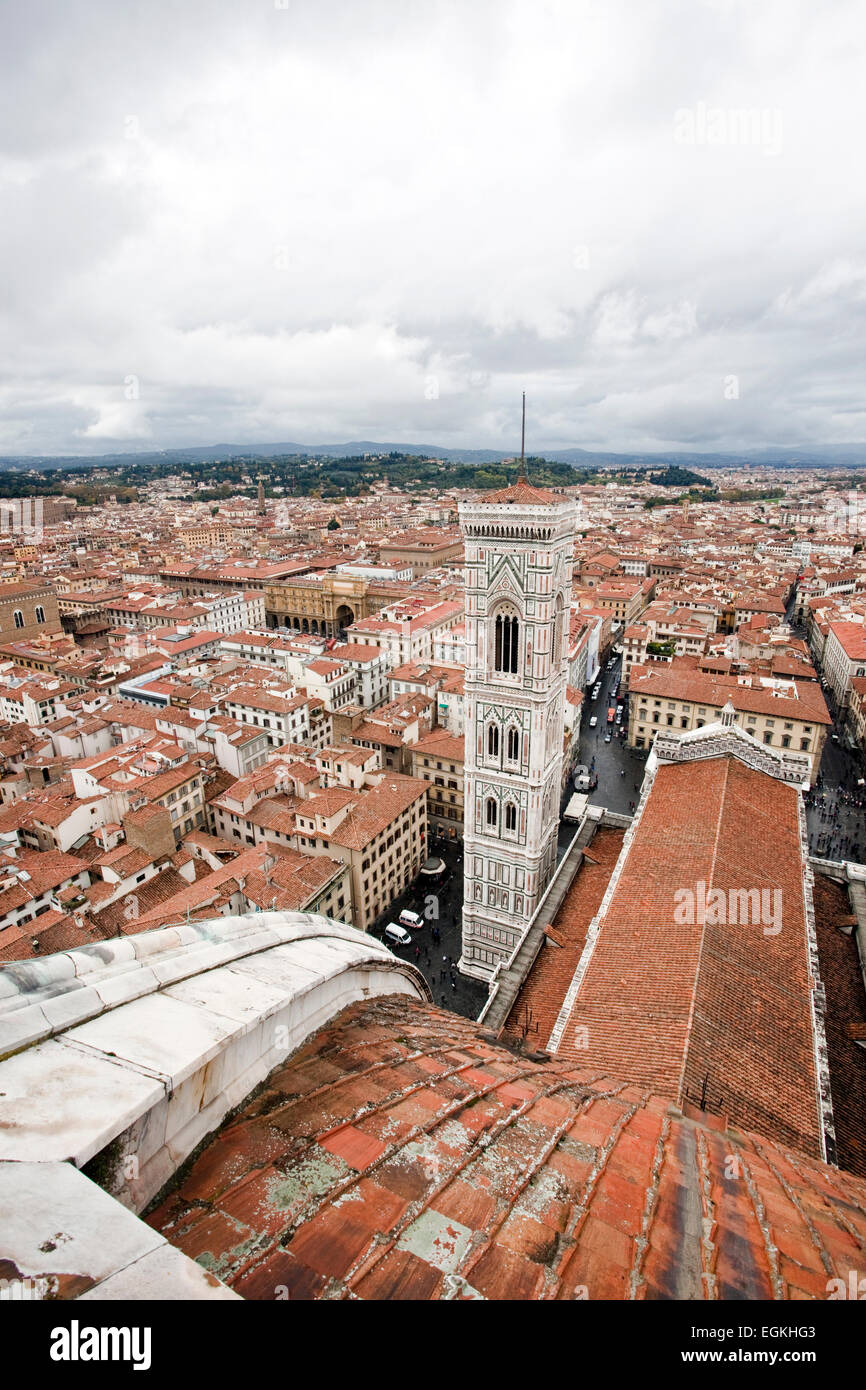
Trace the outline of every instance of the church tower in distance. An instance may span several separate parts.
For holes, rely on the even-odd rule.
[[[509,958],[538,906],[555,870],[560,808],[569,623],[576,510],[572,498],[531,486],[522,472],[516,484],[459,506],[460,521],[465,544],[466,608],[464,891],[461,972],[488,981],[497,965]]]

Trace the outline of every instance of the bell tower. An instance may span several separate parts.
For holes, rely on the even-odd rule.
[[[514,485],[460,505],[459,516],[464,539],[467,643],[465,687],[466,705],[464,889],[461,971],[487,981],[498,963],[511,955],[545,891],[555,867],[561,788],[569,620],[576,512],[571,498],[529,485],[525,476],[522,446],[520,476]]]

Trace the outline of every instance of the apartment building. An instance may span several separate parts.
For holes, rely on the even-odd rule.
[[[353,672],[355,677],[354,701],[363,708],[374,708],[388,700],[389,659],[382,649],[374,645],[351,642],[333,646],[328,652],[329,658],[343,664]]]
[[[456,563],[463,554],[463,540],[457,528],[445,529],[431,527],[404,531],[381,544],[379,550],[380,558],[384,564],[401,567],[411,567],[413,578],[432,569],[451,563]]]
[[[431,836],[439,835],[452,840],[462,839],[464,818],[464,738],[437,727],[421,737],[411,749],[412,776],[428,783],[427,812]]]
[[[73,684],[57,680],[29,681],[15,682],[14,678],[8,684],[0,684],[0,718],[11,723],[22,722],[32,727],[44,725],[67,713],[66,698],[77,690]]]
[[[846,709],[850,699],[852,680],[866,677],[866,621],[831,620],[829,622],[823,653],[823,671],[840,709]]]
[[[427,695],[434,703],[436,724],[455,736],[462,737],[465,729],[465,680],[463,668],[423,663],[408,663],[392,670],[389,677],[390,697],[393,700],[404,694],[414,693]]]
[[[261,844],[244,850],[138,918],[135,925],[139,931],[186,919],[238,914],[253,911],[304,911],[328,916],[337,920],[350,921],[352,913],[351,878],[345,863],[324,856],[314,860],[284,846]]]
[[[632,747],[649,748],[658,729],[688,731],[718,721],[727,702],[733,704],[737,724],[766,746],[809,755],[813,785],[817,775],[823,747],[832,722],[819,686],[814,682],[776,681],[750,676],[725,676],[701,672],[694,664],[682,665],[682,659],[664,668],[636,666],[632,670],[629,694],[628,742]]]
[[[399,666],[411,661],[431,662],[433,658],[433,646],[439,635],[463,620],[463,603],[450,600],[432,605],[414,600],[385,610],[379,615],[355,623],[349,633],[350,640],[377,646],[387,654],[391,666]]]
[[[427,854],[427,782],[390,773],[377,787],[363,793],[351,793],[332,787],[296,808],[297,846],[302,852],[341,859],[350,868],[354,909],[353,925],[367,931],[418,874]]]
[[[860,753],[866,755],[866,677],[855,677],[852,681],[848,709],[848,723],[854,742]]]
[[[91,880],[87,863],[73,855],[56,850],[37,851],[19,850],[0,854],[0,929],[19,926],[52,911],[64,911],[84,902],[84,892]]]
[[[206,822],[203,773],[198,764],[186,757],[181,746],[154,739],[81,760],[70,769],[76,796],[91,803],[94,826],[111,822],[122,823],[129,812],[148,806],[157,806],[167,810],[176,843],[192,829],[202,827]]]
[[[654,577],[642,580],[624,579],[613,579],[600,582],[595,586],[594,605],[611,615],[616,622],[626,624],[634,622],[654,596],[656,585]]]
[[[307,663],[297,680],[299,686],[311,696],[320,699],[326,711],[330,714],[357,703],[356,693],[357,679],[349,664],[323,657]]]
[[[291,687],[269,689],[250,686],[239,686],[230,691],[225,698],[225,713],[231,720],[265,730],[270,748],[275,748],[290,743],[310,743],[310,724],[307,696],[297,694]]]
[[[59,634],[62,630],[57,596],[54,586],[44,582],[24,581],[0,584],[0,641],[24,640],[50,634]]]
[[[632,666],[659,662],[668,663],[676,656],[699,656],[705,652],[715,627],[712,616],[677,607],[669,608],[654,603],[643,612],[640,622],[628,625],[623,633],[623,679],[626,686]]]

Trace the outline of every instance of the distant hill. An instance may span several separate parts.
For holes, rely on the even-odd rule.
[[[302,444],[293,441],[263,444],[220,444],[154,451],[128,451],[98,455],[0,456],[0,469],[19,471],[31,469],[114,467],[130,463],[165,464],[279,456],[338,458],[396,452],[451,462],[481,465],[500,462],[505,455],[503,450],[479,449],[451,449],[436,445],[362,440],[336,444]],[[673,450],[631,453],[593,451],[577,447],[555,450],[538,450],[548,461],[567,463],[580,468],[655,468],[673,462],[686,469],[693,465],[704,469],[761,466],[786,468],[813,467],[866,466],[866,443],[818,445],[796,449],[778,445],[732,453]]]

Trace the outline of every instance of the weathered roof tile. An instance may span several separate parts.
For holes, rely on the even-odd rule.
[[[767,1141],[684,1116],[663,1098],[577,1069],[573,1061],[532,1062],[479,1040],[474,1024],[394,998],[354,1004],[274,1072],[262,1089],[180,1177],[178,1188],[148,1218],[165,1236],[247,1298],[586,1298],[826,1297],[829,1277],[845,1277],[866,1244],[866,1182]]]

